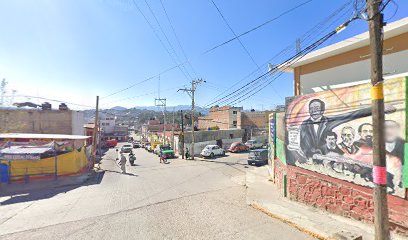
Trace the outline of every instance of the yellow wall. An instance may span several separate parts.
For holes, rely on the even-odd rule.
[[[51,157],[38,160],[15,160],[11,161],[11,177],[17,177],[27,175],[36,175],[49,174],[53,175],[55,172],[55,158]],[[88,162],[85,152],[85,147],[82,147],[80,152],[74,150],[71,152],[59,155],[57,164],[58,170],[58,175],[63,175],[76,173],[86,166]],[[8,164],[8,161],[3,160],[2,163]]]

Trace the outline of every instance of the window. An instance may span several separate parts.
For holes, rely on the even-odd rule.
[[[233,114],[237,114],[237,111],[233,111]]]
[[[233,121],[233,126],[236,127],[237,125],[237,121]]]
[[[215,149],[215,150],[220,148],[218,147],[220,146],[214,146],[213,149]]]

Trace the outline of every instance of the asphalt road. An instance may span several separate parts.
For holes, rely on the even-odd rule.
[[[135,150],[137,166],[127,166],[128,174],[122,174],[115,161],[116,153],[112,148],[106,154],[100,167],[105,171],[97,178],[84,185],[44,191],[42,197],[32,201],[26,201],[0,206],[0,239],[7,239],[312,239],[311,237],[248,206],[246,202],[245,172],[247,168],[245,164],[246,154],[236,154],[212,160],[201,160],[189,161],[178,159],[171,160],[169,164],[160,164],[157,156],[142,149]]]

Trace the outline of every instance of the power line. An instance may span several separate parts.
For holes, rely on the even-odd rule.
[[[158,26],[165,39],[173,53],[175,57],[175,63],[181,62],[180,61],[180,59],[172,44],[167,36],[167,35],[163,29],[154,12],[147,0],[144,0],[149,10]],[[183,72],[183,73],[187,79],[187,80],[192,79],[191,75],[190,74],[187,70],[184,65],[181,65],[181,67],[183,67],[187,74],[187,75]],[[186,76],[188,75],[188,77]],[[181,68],[180,69],[181,71]]]
[[[226,41],[213,47],[214,48],[208,49],[208,50],[204,52],[204,54],[208,53],[214,50],[235,40],[256,30],[276,20],[297,9],[308,3],[314,1],[312,0],[308,0],[298,5],[283,12],[277,16],[249,30],[242,33],[237,36]]]
[[[216,9],[219,14],[223,20],[224,22],[230,30],[239,43],[243,49],[245,53],[246,53],[253,63],[257,68],[258,71],[260,68],[260,67],[255,60],[243,43],[237,35],[222,13],[220,9],[213,0],[209,0],[213,5]],[[274,91],[279,97],[283,99],[282,97],[274,87],[272,86]]]
[[[197,73],[191,63],[188,59],[184,49],[178,36],[171,20],[169,16],[162,0],[160,0],[160,3],[167,19],[171,28],[175,38],[178,44],[185,59],[192,70],[196,78],[197,78]]]
[[[266,81],[266,84],[262,83],[258,86],[243,94],[242,92],[240,93],[239,91],[244,91],[248,88],[245,88],[255,82],[258,82],[259,79],[263,78],[268,75],[280,71],[278,75],[275,79],[282,75],[284,70],[307,54],[315,49],[346,26],[351,22],[357,19],[355,15],[354,17],[344,23],[337,28],[304,49],[300,52],[296,54],[282,63],[274,67],[267,72],[256,78],[242,87],[238,89],[224,97],[221,99],[225,99],[221,102],[231,101],[227,104],[239,103],[247,99],[260,91],[266,86],[272,83],[274,81]],[[237,99],[231,100],[238,95],[240,96]],[[230,96],[235,93],[238,93],[232,96]],[[218,100],[214,102],[219,102],[219,100]]]
[[[275,21],[289,13],[306,4],[314,0],[309,0],[307,1],[302,3],[294,7],[283,12],[277,16],[241,34],[237,35],[237,37],[240,37],[258,29],[274,21]],[[154,28],[143,12],[141,10],[134,0],[132,0],[133,5],[135,6],[153,31],[156,36],[159,40],[169,55],[171,55],[161,39],[158,35]],[[191,62],[191,58],[185,61],[175,65],[143,81],[142,82],[148,81],[156,77],[176,68],[179,68],[180,71],[183,72],[180,67],[187,63]],[[235,37],[223,43],[209,49],[194,57],[195,58],[202,56],[208,53],[213,51],[218,48],[229,43],[236,39]],[[135,84],[130,85],[130,86],[108,95],[104,97],[106,98],[119,93],[129,89],[139,84],[140,84],[140,82]],[[174,61],[173,57],[172,60]]]
[[[131,0],[134,5],[138,10],[148,25],[152,30],[156,37],[159,41],[170,57],[176,65],[177,69],[178,67],[181,73],[185,76],[187,80],[189,79],[182,69],[181,68],[182,64],[177,63],[177,61],[175,60],[173,55],[172,55],[167,47],[156,31],[154,27],[143,12],[140,7],[136,4],[135,0]],[[157,19],[154,14],[150,7],[150,5],[145,1],[147,5],[157,22],[158,22]],[[159,27],[161,30],[161,27],[159,23]],[[165,36],[166,38],[166,35]]]
[[[333,25],[333,23],[337,22],[340,18],[335,20],[325,28],[322,30],[321,28],[328,23],[337,15],[344,11],[344,9],[355,0],[351,0],[342,5],[331,14],[305,33],[302,35],[300,44],[304,43],[306,44],[310,43],[311,38],[319,35]],[[259,72],[260,68],[257,68],[237,82],[210,100],[206,105],[207,106],[214,104],[215,100],[234,87],[256,73]],[[262,65],[266,65],[274,60],[280,56],[295,50],[294,44],[290,44],[285,48],[276,54]],[[340,17],[343,17],[349,11],[347,11]]]

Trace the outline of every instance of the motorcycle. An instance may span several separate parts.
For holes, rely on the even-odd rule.
[[[134,163],[136,159],[136,156],[132,154],[130,154],[129,157],[129,161],[132,167],[133,165],[134,167]]]

